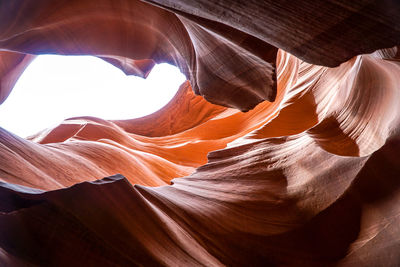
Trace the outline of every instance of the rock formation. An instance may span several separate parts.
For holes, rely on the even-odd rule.
[[[205,266],[331,266],[399,266],[400,259],[400,46],[400,5],[396,0],[326,1],[240,1],[98,0],[15,0],[0,2],[0,103],[6,99],[25,67],[37,54],[95,55],[122,69],[126,73],[146,77],[155,63],[166,62],[178,66],[188,79],[170,103],[154,114],[139,119],[111,121],[90,117],[69,118],[55,128],[45,130],[24,140],[0,127],[0,264],[7,266],[133,266],[138,265]]]

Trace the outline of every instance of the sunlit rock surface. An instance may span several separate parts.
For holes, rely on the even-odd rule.
[[[127,73],[146,77],[154,63],[166,62],[177,65],[188,78],[172,101],[158,112],[142,118],[122,121],[108,121],[93,117],[71,118],[52,129],[47,129],[25,140],[0,128],[0,261],[1,265],[102,266],[113,265],[228,266],[355,266],[400,266],[400,51],[400,8],[397,1],[320,1],[226,1],[218,4],[207,1],[151,1],[154,5],[136,1],[85,1],[16,0],[0,2],[0,102],[5,100],[19,76],[37,53],[90,54],[107,60]]]

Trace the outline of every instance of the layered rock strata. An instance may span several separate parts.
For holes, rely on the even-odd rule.
[[[6,99],[19,76],[36,54],[93,54],[122,69],[126,73],[146,77],[154,64],[164,62],[178,66],[188,79],[170,103],[155,113],[139,119],[111,121],[90,117],[71,118],[24,140],[0,127],[0,264],[5,265],[76,265],[133,266],[138,265],[205,266],[331,266],[396,266],[400,264],[400,179],[400,49],[400,5],[395,1],[319,1],[225,1],[212,3],[207,1],[85,1],[16,0],[0,2],[0,103]]]

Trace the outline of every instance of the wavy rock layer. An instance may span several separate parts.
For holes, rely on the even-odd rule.
[[[396,266],[400,265],[400,179],[400,53],[398,47],[379,50],[371,54],[359,54],[399,44],[399,5],[393,1],[359,1],[356,5],[328,0],[317,4],[301,0],[297,5],[254,1],[211,4],[206,1],[148,1],[159,6],[134,1],[21,1],[0,2],[0,58],[0,101],[4,101],[18,77],[37,53],[94,54],[128,73],[145,77],[155,63],[166,62],[177,65],[188,78],[172,101],[158,112],[142,118],[122,121],[110,121],[89,117],[71,118],[54,128],[45,130],[25,140],[0,128],[0,262],[4,265],[97,265],[246,266],[250,265],[293,266]],[[295,54],[279,50],[271,44]]]

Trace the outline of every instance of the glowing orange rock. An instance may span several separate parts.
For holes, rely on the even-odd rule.
[[[177,65],[188,78],[172,101],[160,111],[142,118],[122,121],[109,121],[91,117],[71,118],[54,128],[37,134],[26,141],[0,128],[0,262],[4,265],[141,265],[316,266],[339,265],[396,266],[400,264],[399,244],[400,180],[400,53],[398,47],[380,49],[400,44],[400,6],[393,1],[360,1],[356,3],[300,1],[282,4],[275,1],[227,1],[219,5],[206,1],[149,1],[158,7],[137,1],[85,1],[15,0],[0,4],[0,46],[1,70],[0,102],[5,100],[17,78],[35,54],[48,53],[71,54],[93,54],[121,68],[127,73],[145,77],[155,63],[166,62]],[[294,54],[279,50],[267,42]]]

